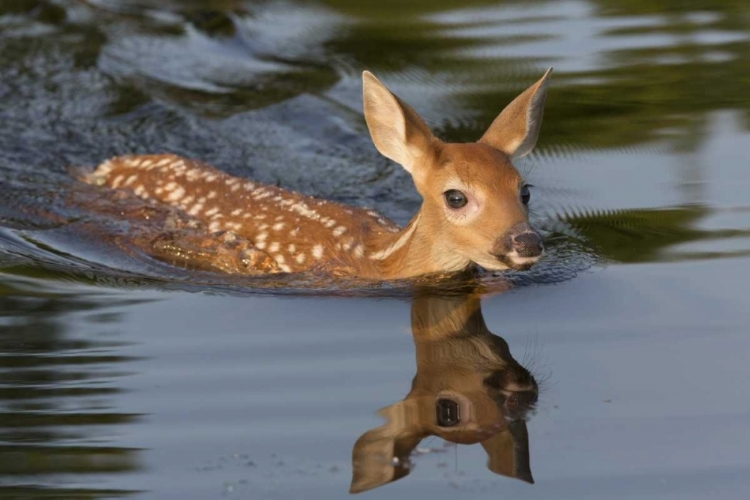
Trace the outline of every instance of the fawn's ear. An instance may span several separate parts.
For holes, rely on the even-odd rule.
[[[517,420],[509,423],[507,428],[487,439],[481,443],[488,456],[487,468],[494,473],[516,478],[533,484],[534,482],[530,466],[529,446],[527,426],[525,420]]]
[[[502,151],[512,158],[520,158],[530,153],[536,144],[543,117],[547,83],[552,67],[538,81],[517,97],[499,114],[479,141]]]
[[[373,142],[380,153],[403,166],[409,172],[414,176],[421,163],[420,159],[432,150],[432,142],[436,139],[419,115],[410,107],[387,89],[372,73],[365,71],[363,75],[363,92],[364,114]]]

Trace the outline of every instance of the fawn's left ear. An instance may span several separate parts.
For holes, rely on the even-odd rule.
[[[363,94],[364,114],[373,142],[380,153],[403,166],[410,173],[414,176],[420,176],[424,163],[420,161],[423,156],[431,152],[435,138],[420,116],[409,106],[388,90],[372,73],[365,71],[363,75]]]
[[[547,83],[552,68],[549,68],[542,78],[517,97],[501,112],[478,142],[489,145],[504,152],[512,158],[520,158],[530,153],[536,144],[543,117]]]

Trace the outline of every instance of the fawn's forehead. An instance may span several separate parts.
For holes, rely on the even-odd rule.
[[[521,181],[521,177],[506,154],[490,146],[478,143],[458,144],[449,143],[442,146],[438,159],[438,163],[445,176],[455,177],[463,183],[474,186],[491,185],[496,187],[505,185],[515,189]]]

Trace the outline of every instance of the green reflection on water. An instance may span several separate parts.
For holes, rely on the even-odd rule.
[[[74,329],[79,318],[100,328],[120,321],[119,314],[99,310],[113,304],[88,295],[60,294],[4,276],[0,293],[0,491],[4,498],[92,498],[121,496],[129,492],[113,490],[48,488],[39,486],[40,480],[34,480],[35,486],[26,486],[29,476],[74,477],[81,474],[134,472],[141,469],[139,450],[115,445],[106,437],[108,427],[136,424],[139,415],[121,412],[114,404],[114,399],[121,391],[116,382],[125,374],[125,365],[134,358],[117,354],[120,343],[97,336],[78,338]]]

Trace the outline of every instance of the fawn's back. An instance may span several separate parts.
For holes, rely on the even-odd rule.
[[[398,226],[371,210],[348,206],[231,176],[200,162],[169,154],[116,157],[100,165],[88,181],[115,189],[127,188],[143,199],[157,200],[180,209],[203,224],[209,230],[207,235],[229,232],[252,243],[253,247],[266,253],[282,272],[303,271],[325,263],[328,267],[346,268],[366,264],[365,245],[368,240],[399,231]]]

